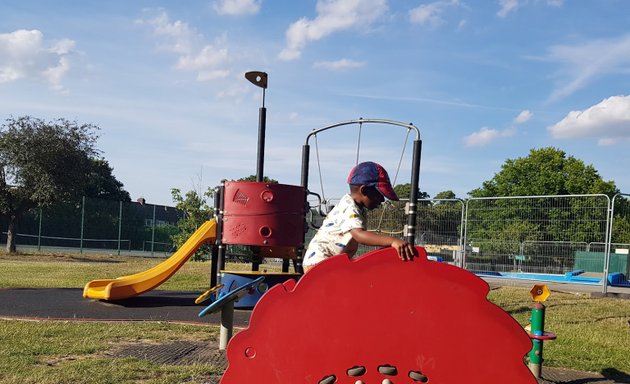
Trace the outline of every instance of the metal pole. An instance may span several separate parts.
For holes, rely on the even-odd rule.
[[[309,167],[310,151],[310,147],[308,144],[304,144],[302,148],[302,159],[301,182],[301,186],[307,190],[308,190]]]
[[[220,351],[224,351],[226,348],[228,343],[231,338],[233,333],[234,313],[234,302],[232,301],[227,303],[222,307],[221,312],[220,338],[219,349]]]
[[[40,207],[39,211],[39,215],[38,234],[38,246],[37,248],[39,253],[41,250],[41,241],[42,223],[42,217],[43,213],[42,212],[42,208]]]
[[[612,205],[610,199],[607,195],[608,201],[606,232],[605,254],[604,259],[602,285],[602,293],[605,295],[607,292],[608,281],[609,265],[610,254],[611,244],[612,224],[614,212],[614,205],[616,194],[612,201]]]
[[[264,179],[264,159],[265,149],[266,115],[266,109],[264,106],[264,96],[263,97],[263,106],[259,110],[259,118],[258,141],[257,163],[256,180],[258,182],[262,182]],[[264,89],[262,94],[264,95]]]
[[[460,268],[463,268],[463,263],[464,257],[466,250],[464,230],[465,211],[465,207],[466,207],[465,203],[463,200],[459,199],[462,205],[460,221],[460,254],[457,263]]]
[[[468,225],[469,205],[470,199],[465,202],[464,214],[463,227],[464,225],[463,246],[464,246],[463,251],[464,251],[462,256],[461,267],[465,269],[466,263],[468,244],[467,238],[468,232]]]
[[[413,149],[411,185],[411,189],[408,214],[408,218],[406,236],[406,241],[413,245],[415,241],[417,208],[417,204],[419,187],[419,181],[420,163],[422,142],[419,140],[414,140]]]
[[[81,220],[80,239],[80,252],[82,255],[83,251],[83,244],[84,230],[84,226],[85,206],[85,196],[83,196],[82,199],[82,203]]]
[[[211,287],[215,286],[221,282],[221,271],[224,267],[225,263],[226,246],[222,243],[223,223],[224,196],[225,186],[225,180],[223,180],[215,195],[215,217],[217,225],[216,232],[216,238],[215,243],[217,247],[216,254],[213,252],[212,256],[213,258],[211,266]]]
[[[121,247],[121,242],[122,222],[122,201],[120,201],[119,204],[119,211],[118,230],[118,250],[117,254],[120,255]]]
[[[539,339],[533,339],[532,342],[533,343],[532,348],[529,354],[529,369],[536,378],[540,378],[543,359],[543,341]],[[531,333],[536,336],[540,336],[544,335],[544,327],[545,307],[542,303],[536,302],[532,308],[531,323]]]
[[[154,254],[154,245],[155,231],[156,211],[156,205],[153,205],[152,225],[152,229],[151,246],[151,256],[155,255]]]
[[[264,106],[264,99],[265,91],[263,88],[263,106],[259,110],[259,120],[258,143],[257,168],[256,179],[257,182],[263,182],[264,178],[264,162],[265,142],[266,120],[266,109]],[[252,271],[258,271],[261,262],[260,251],[260,247],[253,246],[251,247],[252,253]]]

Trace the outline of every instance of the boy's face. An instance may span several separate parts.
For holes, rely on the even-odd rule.
[[[369,211],[378,207],[383,203],[385,199],[383,195],[375,187],[367,186],[361,186],[361,190],[363,197],[363,204]]]

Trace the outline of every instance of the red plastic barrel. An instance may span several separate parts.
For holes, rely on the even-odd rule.
[[[298,186],[260,182],[238,181],[226,181],[224,192],[223,227],[222,241],[226,244],[253,245],[258,246],[283,246],[298,247],[302,245],[304,240],[305,206],[305,188]]]

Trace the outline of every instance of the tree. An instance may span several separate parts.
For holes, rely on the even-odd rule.
[[[176,203],[176,208],[181,210],[185,213],[183,218],[179,220],[177,224],[179,232],[171,236],[173,241],[179,249],[186,241],[203,223],[211,218],[213,214],[213,208],[208,204],[208,200],[213,197],[214,192],[210,187],[205,193],[200,193],[194,190],[189,190],[183,197],[179,188],[171,188],[172,200]],[[204,255],[209,253],[209,246],[203,245],[194,255],[193,260],[202,260]]]
[[[468,218],[469,222],[476,224],[468,227],[468,239],[510,239],[515,244],[527,241],[564,241],[583,242],[600,241],[605,229],[608,212],[602,209],[596,210],[590,208],[601,205],[601,198],[591,197],[565,199],[567,206],[560,208],[553,205],[556,200],[549,198],[534,198],[537,196],[582,195],[605,194],[611,197],[618,192],[613,181],[604,181],[592,165],[586,165],[580,160],[556,148],[548,147],[540,149],[532,149],[527,157],[506,160],[501,169],[492,179],[482,183],[482,187],[473,190],[468,193],[472,198],[490,197],[531,196],[527,199],[512,199],[480,200],[469,203],[471,214]],[[476,204],[483,208],[475,209]],[[506,242],[494,247],[504,246]]]
[[[130,202],[131,198],[129,193],[123,189],[123,184],[114,177],[112,168],[106,160],[102,159],[91,159],[92,166],[88,175],[88,179],[84,191],[84,195],[87,197],[118,201]]]
[[[7,239],[7,252],[16,252],[15,232],[17,221],[21,214],[36,207],[45,207],[55,202],[75,200],[83,194],[90,180],[90,176],[94,170],[94,163],[98,158],[99,153],[95,147],[98,127],[90,124],[81,124],[63,119],[59,119],[48,122],[28,116],[16,118],[9,118],[0,128],[0,214],[8,220]]]
[[[550,147],[539,149],[532,149],[527,157],[507,160],[502,166],[501,171],[494,176],[491,180],[483,182],[482,187],[469,192],[470,197],[527,196],[583,194],[606,194],[611,197],[618,192],[613,181],[604,181],[592,165],[586,165],[581,161],[559,149]]]
[[[251,181],[255,182],[257,178],[257,176],[255,175],[252,175],[238,179],[238,181]],[[266,176],[263,177],[263,182],[267,183],[271,183],[275,184],[279,182],[278,181],[274,179],[272,179]]]
[[[410,183],[406,183],[404,184],[399,184],[397,185],[393,188],[398,197],[402,199],[409,199],[409,198],[411,194],[411,185]],[[431,197],[428,193],[418,190],[418,193],[417,198],[422,200],[423,199],[428,199]]]
[[[435,199],[443,199],[447,200],[451,199],[455,199],[457,198],[455,193],[453,191],[449,190],[445,191],[442,191],[436,194],[434,198]]]

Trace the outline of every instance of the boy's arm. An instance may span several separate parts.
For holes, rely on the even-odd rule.
[[[369,246],[392,247],[396,249],[399,255],[402,260],[411,260],[416,254],[415,248],[411,244],[404,240],[397,238],[370,232],[361,228],[354,228],[350,232],[354,240],[361,244]]]

